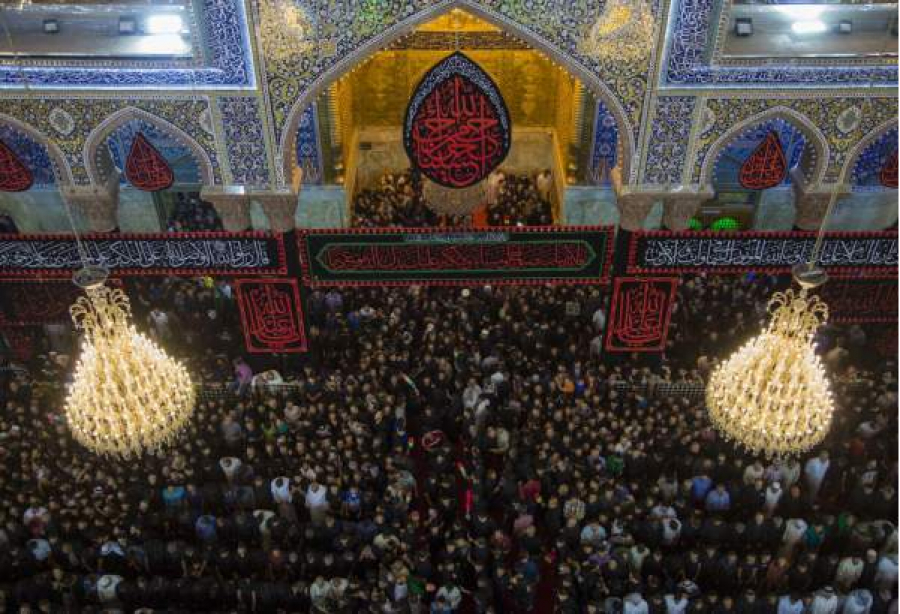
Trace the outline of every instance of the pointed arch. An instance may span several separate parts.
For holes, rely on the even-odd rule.
[[[73,179],[71,168],[62,151],[57,145],[40,131],[32,126],[22,121],[4,113],[0,113],[0,123],[7,125],[16,130],[21,132],[37,143],[44,147],[47,151],[52,164],[54,177],[58,185],[69,185],[73,183]]]
[[[277,163],[279,182],[289,182],[296,163],[295,155],[298,125],[304,109],[326,88],[366,57],[382,49],[408,33],[420,24],[430,21],[454,9],[465,10],[522,40],[544,53],[563,66],[569,73],[578,78],[587,89],[603,102],[616,119],[619,134],[617,156],[623,177],[630,178],[635,153],[633,128],[622,104],[608,86],[595,74],[571,56],[540,36],[516,22],[481,4],[476,0],[440,0],[415,13],[360,45],[321,74],[308,85],[291,106],[281,135],[277,154],[280,158]]]
[[[838,179],[838,183],[843,184],[847,184],[851,179],[851,175],[856,164],[860,157],[865,153],[868,148],[876,142],[889,131],[898,129],[898,120],[894,117],[880,124],[873,129],[862,138],[847,154]]]
[[[749,117],[734,125],[713,142],[708,150],[701,167],[700,180],[700,185],[710,185],[712,181],[712,174],[719,157],[732,141],[747,129],[774,119],[780,119],[790,124],[799,130],[807,140],[807,145],[813,148],[815,159],[806,179],[808,185],[816,185],[822,182],[830,157],[830,149],[826,138],[810,119],[801,113],[783,106],[777,106]],[[801,159],[801,163],[810,161]]]
[[[214,182],[214,175],[213,166],[207,153],[198,142],[181,129],[168,121],[144,110],[129,106],[115,112],[105,119],[92,130],[85,142],[83,149],[84,163],[91,183],[97,185],[103,183],[104,179],[97,165],[96,156],[100,147],[105,145],[107,139],[115,130],[133,120],[141,120],[151,124],[183,143],[190,151],[199,168],[201,176],[201,181],[204,186],[212,186]]]

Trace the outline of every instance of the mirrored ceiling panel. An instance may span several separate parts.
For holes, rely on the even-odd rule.
[[[716,47],[716,61],[723,63],[749,64],[755,60],[794,58],[801,61],[842,63],[838,59],[851,63],[889,63],[897,59],[897,3],[769,3],[733,2],[728,8],[727,16],[722,19]]]
[[[0,1],[0,56],[17,56],[34,60],[45,59],[68,60],[190,60],[197,55],[197,28],[194,10],[189,0],[166,1],[128,0],[113,2],[68,2],[57,0],[53,2],[45,1]]]

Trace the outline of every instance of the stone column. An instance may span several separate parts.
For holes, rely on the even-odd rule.
[[[818,230],[823,221],[833,194],[834,190],[837,189],[836,199],[840,200],[849,194],[848,188],[831,186],[830,190],[821,189],[808,191],[802,184],[794,183],[794,193],[796,216],[794,226],[802,230],[814,231]]]
[[[298,194],[292,192],[276,193],[264,193],[254,194],[253,198],[259,202],[268,219],[270,229],[274,232],[284,233],[292,231],[295,227],[295,215],[298,203]]]
[[[620,217],[619,226],[623,229],[629,231],[634,231],[641,230],[647,217],[658,199],[657,195],[640,193],[626,193],[616,196],[616,206],[620,213]]]
[[[97,233],[103,233],[115,231],[119,228],[118,213],[119,179],[117,174],[109,178],[105,184],[99,185],[65,185],[60,188],[61,196],[69,207],[84,221],[87,231]]]
[[[200,195],[201,199],[212,204],[219,215],[225,230],[231,232],[239,232],[247,230],[251,227],[250,206],[250,197],[242,186],[226,186],[224,187],[211,188],[203,187]]]

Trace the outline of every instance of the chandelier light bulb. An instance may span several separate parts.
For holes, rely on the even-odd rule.
[[[86,287],[86,296],[81,297],[69,308],[74,322],[84,334],[81,355],[77,363],[65,406],[66,419],[75,439],[97,454],[125,459],[138,456],[145,451],[155,451],[173,440],[190,419],[195,403],[195,392],[185,367],[170,357],[150,339],[136,331],[130,320],[131,314],[128,298],[121,290],[108,287],[101,282]]]
[[[799,454],[819,444],[828,433],[832,419],[834,404],[828,379],[814,347],[813,338],[817,329],[828,317],[828,307],[823,301],[803,288],[797,294],[792,290],[775,293],[769,303],[771,321],[761,334],[753,338],[713,371],[707,389],[707,405],[712,424],[726,438],[754,453],[772,457],[784,457]]]

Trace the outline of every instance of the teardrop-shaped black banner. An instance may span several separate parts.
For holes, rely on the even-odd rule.
[[[482,180],[501,164],[509,152],[511,137],[511,124],[508,111],[498,88],[489,75],[462,53],[456,52],[435,65],[424,77],[414,91],[406,111],[404,126],[404,145],[412,164],[431,181],[448,188],[466,188]]]

